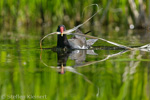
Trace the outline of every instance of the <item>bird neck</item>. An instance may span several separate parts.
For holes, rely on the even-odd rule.
[[[66,35],[65,33],[62,37],[59,33],[59,35],[57,35],[57,47],[60,48],[66,48],[64,47],[70,48],[70,46]]]

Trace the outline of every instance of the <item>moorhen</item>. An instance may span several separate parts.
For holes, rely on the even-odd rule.
[[[86,40],[86,38],[82,36],[76,35],[72,37],[72,38],[68,40],[66,34],[63,34],[63,31],[67,30],[66,29],[64,25],[59,25],[57,31],[58,32],[62,33],[60,34],[58,34],[57,39],[57,48],[62,48],[77,49],[87,49],[97,41],[97,39],[92,39]],[[84,34],[78,29],[77,28],[76,33]]]

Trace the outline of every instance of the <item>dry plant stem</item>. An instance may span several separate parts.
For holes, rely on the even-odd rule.
[[[40,41],[40,47],[42,51],[42,41],[48,36],[55,34],[60,34],[60,32],[52,32],[54,33],[50,33],[43,37]]]
[[[82,26],[94,17],[97,13],[101,11],[101,9],[98,10],[98,11],[89,18],[84,22],[81,24],[69,30],[64,31],[64,34],[69,34],[74,31],[78,29],[78,28]]]
[[[133,49],[127,46],[122,45],[114,42],[109,41],[105,39],[101,38],[88,35],[77,33],[73,33],[71,34],[83,36],[88,38],[97,39],[101,40],[106,42],[117,46],[123,48],[131,50]]]

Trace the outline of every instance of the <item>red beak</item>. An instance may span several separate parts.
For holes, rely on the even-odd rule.
[[[61,72],[59,73],[64,74],[64,68],[62,63],[61,68]]]
[[[63,36],[63,34],[64,28],[62,27],[60,27],[61,36]]]
[[[59,73],[64,74],[64,68],[61,68],[61,72]]]

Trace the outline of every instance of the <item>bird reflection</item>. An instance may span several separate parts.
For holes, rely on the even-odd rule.
[[[67,71],[83,76],[84,78],[86,77],[82,74],[76,71],[77,66],[78,67],[82,67],[97,63],[102,62],[112,57],[117,56],[118,56],[127,52],[131,50],[123,50],[117,53],[112,54],[108,55],[104,58],[96,61],[85,62],[86,58],[86,56],[87,54],[92,55],[97,55],[97,56],[99,55],[95,53],[93,49],[92,50],[88,49],[87,51],[87,49],[83,50],[84,49],[80,50],[76,50],[64,49],[51,48],[53,49],[51,49],[52,51],[57,53],[57,66],[48,66],[42,59],[42,50],[41,53],[40,58],[42,63],[46,66],[56,70],[58,71],[58,73],[62,74],[66,73],[64,72]],[[68,66],[67,63],[68,58],[71,58],[69,59],[74,60],[75,64],[72,66]]]
[[[65,51],[53,51],[57,53],[57,60],[58,70],[59,68],[58,73],[63,74],[64,74],[66,70],[71,71],[75,73],[77,73],[74,68],[77,67],[82,66],[84,64],[86,57],[87,54],[94,55],[98,55],[93,51],[95,50],[77,50],[67,51],[63,50]],[[69,57],[70,59],[75,61],[75,62],[74,66],[66,66],[66,64]]]
[[[69,57],[71,57],[69,58],[75,61],[75,65],[73,66],[78,66],[82,65],[85,61],[86,60],[86,56],[87,54],[92,55],[98,55],[93,51],[95,50],[75,50],[71,52]]]
[[[57,51],[57,65],[58,65],[60,70],[58,70],[58,73],[63,74],[65,73],[64,66],[66,66],[66,63],[71,52],[69,51]]]

